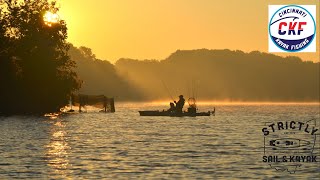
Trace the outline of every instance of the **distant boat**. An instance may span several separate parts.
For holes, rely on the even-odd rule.
[[[177,112],[174,110],[166,110],[158,111],[160,110],[146,111],[139,111],[140,116],[161,116],[180,117],[191,117],[202,116],[206,116],[215,115],[215,107],[213,111],[203,112],[197,112],[196,100],[192,97],[193,98],[189,98],[188,101],[189,107],[187,111],[183,111],[182,113]],[[170,105],[172,104],[174,103],[170,103]]]
[[[162,110],[164,111],[139,111],[140,116],[162,116],[179,117],[188,117],[205,116],[211,116],[209,115],[214,114],[214,110],[213,112],[207,111],[209,112],[198,112],[194,113],[186,112],[179,113],[166,111]]]
[[[196,100],[194,97],[190,97],[188,100],[189,107],[188,107],[187,111],[178,112],[176,106],[175,108],[174,103],[178,104],[172,99],[174,102],[170,102],[170,109],[166,110],[158,111],[160,110],[155,110],[139,111],[140,116],[161,116],[180,117],[187,117],[206,116],[215,115],[215,107],[213,111],[203,112],[197,112],[198,108],[197,110]],[[183,101],[184,101],[183,96],[184,95],[180,95],[179,98],[182,97]]]

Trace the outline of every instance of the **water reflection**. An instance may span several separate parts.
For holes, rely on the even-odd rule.
[[[61,119],[57,118],[50,128],[50,142],[46,147],[47,151],[46,156],[48,166],[51,167],[54,172],[55,175],[66,177],[70,172],[68,172],[70,165],[68,157],[69,151],[71,149],[67,141],[67,133],[65,129],[66,127],[65,122],[62,122]]]
[[[233,179],[319,179],[319,167],[315,164],[304,164],[296,174],[282,173],[276,171],[262,162],[263,148],[263,136],[261,130],[265,122],[272,122],[283,117],[290,119],[310,119],[315,115],[319,120],[319,106],[270,106],[266,105],[252,106],[235,106],[217,105],[217,116],[188,118],[154,117],[140,117],[137,111],[141,109],[164,109],[167,105],[146,105],[118,104],[118,112],[114,114],[96,113],[84,113],[60,116],[56,118],[18,117],[0,117],[0,179],[151,179]],[[203,111],[212,110],[212,106],[200,106]]]

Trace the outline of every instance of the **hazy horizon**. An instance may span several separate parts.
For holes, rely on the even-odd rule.
[[[185,51],[177,51],[173,53],[166,59],[161,61],[149,60],[121,59],[114,64],[96,59],[95,56],[89,48],[83,47],[77,48],[72,46],[70,53],[71,59],[77,63],[76,71],[84,83],[79,93],[88,94],[103,94],[110,97],[115,97],[119,100],[124,101],[159,101],[169,98],[171,96],[175,98],[182,94],[187,98],[192,96],[201,101],[206,100],[223,101],[227,100],[232,102],[243,101],[250,102],[254,101],[265,102],[308,102],[319,101],[319,63],[309,62],[304,62],[298,57],[289,57],[285,58],[271,54],[258,52],[245,53],[241,51],[219,50],[209,50],[205,49]]]

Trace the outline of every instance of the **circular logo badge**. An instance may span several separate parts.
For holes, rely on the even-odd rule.
[[[294,5],[288,5],[290,6],[285,6],[277,10],[272,16],[269,23],[269,34],[274,44],[282,50],[289,52],[298,52],[304,49],[313,42],[316,32],[316,23],[311,13],[306,9],[300,6]]]

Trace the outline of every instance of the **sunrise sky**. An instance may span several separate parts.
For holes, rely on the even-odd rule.
[[[198,49],[202,48],[213,49],[222,49],[241,50],[247,52],[255,50],[268,52],[268,4],[317,4],[317,53],[287,53],[278,55],[299,55],[302,59],[319,62],[319,0],[241,0],[133,0],[57,0],[61,7],[60,14],[61,18],[66,20],[69,28],[69,36],[68,40],[76,46],[86,46],[91,48],[98,58],[107,60],[114,62],[120,58],[151,59],[163,59],[167,57],[178,49]]]

